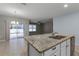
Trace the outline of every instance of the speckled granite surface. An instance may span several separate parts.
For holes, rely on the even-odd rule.
[[[69,35],[64,38],[59,40],[57,39],[50,38],[48,37],[52,35],[50,34],[44,34],[40,35],[34,35],[26,37],[25,40],[29,42],[34,48],[40,52],[42,52],[60,43],[72,37],[75,37],[73,35]]]

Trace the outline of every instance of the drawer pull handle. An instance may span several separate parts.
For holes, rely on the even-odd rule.
[[[55,50],[57,48],[55,47],[51,50]]]

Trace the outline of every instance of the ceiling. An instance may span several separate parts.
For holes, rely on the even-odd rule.
[[[64,4],[66,3],[25,3],[27,4],[23,3],[0,3],[0,15],[14,16],[22,18],[28,18],[32,20],[33,21],[37,21],[46,19],[55,17],[60,16],[71,13],[75,12],[79,12],[79,4],[76,3],[68,4],[68,8],[64,8]]]

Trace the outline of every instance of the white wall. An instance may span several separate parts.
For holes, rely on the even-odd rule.
[[[18,21],[24,24],[24,34],[25,36],[29,34],[28,30],[29,26],[28,28],[29,20],[27,19],[25,19],[13,17],[4,16],[0,15],[0,40],[8,40],[9,39],[8,35],[9,37],[9,29],[10,21],[15,21],[13,20]]]
[[[54,31],[57,32],[61,33],[74,34],[76,37],[76,45],[79,45],[79,11],[78,13],[74,13],[65,15],[59,17],[55,17],[53,20],[54,26]]]
[[[0,17],[0,40],[4,40],[5,38],[5,31],[4,33],[5,29],[5,20]]]

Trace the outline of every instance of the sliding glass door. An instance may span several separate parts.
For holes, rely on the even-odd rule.
[[[23,24],[17,21],[11,21],[10,30],[10,39],[23,38],[24,37]]]

